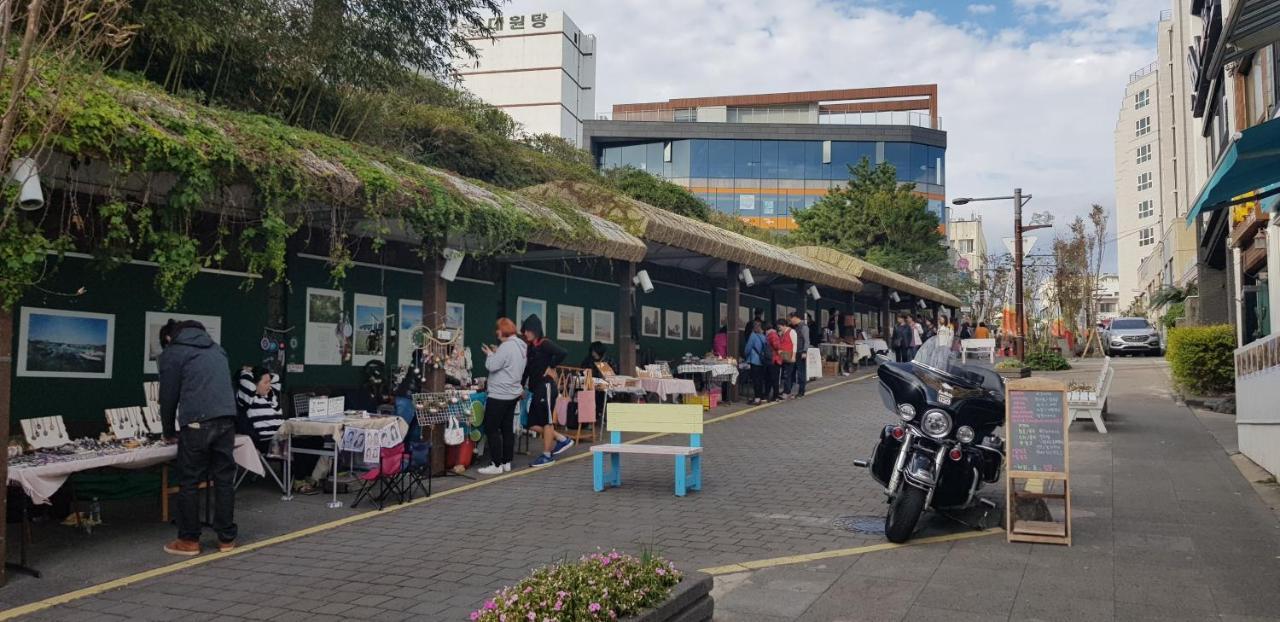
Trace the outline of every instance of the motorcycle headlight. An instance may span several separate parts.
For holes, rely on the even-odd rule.
[[[940,410],[930,410],[925,413],[921,425],[922,430],[929,436],[935,438],[942,438],[946,436],[950,430],[952,422],[948,414]]]
[[[956,438],[962,443],[967,444],[972,443],[975,438],[975,432],[970,426],[960,426],[956,432]]]
[[[902,403],[897,406],[898,415],[905,421],[910,421],[914,419],[916,415],[916,411],[913,405],[906,403]]]

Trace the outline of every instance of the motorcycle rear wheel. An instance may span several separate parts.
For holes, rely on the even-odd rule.
[[[910,539],[925,508],[925,503],[927,495],[926,491],[908,484],[903,484],[899,493],[893,501],[885,522],[885,533],[888,540],[893,543],[903,543]]]

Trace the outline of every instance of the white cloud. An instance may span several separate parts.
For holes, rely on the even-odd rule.
[[[971,4],[966,7],[966,9],[970,14],[981,15],[990,14],[996,12],[996,6],[993,4]]]
[[[597,108],[605,112],[615,103],[656,101],[671,98],[938,82],[942,126],[948,133],[947,196],[1008,195],[1015,185],[1035,195],[1029,211],[1054,211],[1063,232],[1068,221],[1096,202],[1110,207],[1113,193],[1113,131],[1127,75],[1154,59],[1153,31],[1162,0],[1017,0],[1019,9],[1051,12],[1056,18],[1076,20],[1055,34],[1032,36],[1022,28],[990,32],[967,25],[947,23],[928,11],[896,12],[879,8],[857,8],[824,0],[793,0],[784,4],[765,0],[617,0],[612,2],[516,0],[508,12],[563,9],[584,31],[598,36]],[[975,210],[984,216],[990,246],[1011,231],[1011,208],[990,202]],[[970,207],[953,212],[968,215]]]

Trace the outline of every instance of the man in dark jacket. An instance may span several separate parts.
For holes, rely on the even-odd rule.
[[[555,370],[565,359],[567,352],[544,335],[542,320],[535,314],[525,319],[521,326],[521,333],[528,345],[527,358],[524,374],[524,385],[533,394],[528,414],[528,428],[539,433],[543,440],[544,452],[530,464],[535,467],[545,466],[554,463],[555,457],[573,446],[575,442],[555,431],[553,417],[558,389]]]
[[[792,312],[790,322],[794,333],[793,337],[796,341],[796,357],[794,371],[794,377],[797,390],[795,397],[804,397],[806,393],[807,375],[807,359],[808,349],[812,346],[809,326],[799,312]]]
[[[198,486],[208,473],[214,483],[214,507],[213,526],[218,538],[220,552],[234,549],[237,529],[234,519],[234,482],[236,467],[233,455],[234,449],[236,405],[227,356],[222,347],[215,343],[200,323],[192,321],[178,322],[171,320],[159,331],[163,350],[158,359],[161,418],[165,440],[178,443],[177,467],[179,490],[176,507],[178,538],[164,547],[166,552],[177,555],[194,556],[200,553],[201,524],[198,509]]]

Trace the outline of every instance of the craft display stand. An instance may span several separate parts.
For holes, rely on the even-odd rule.
[[[472,418],[472,402],[469,395],[461,391],[450,390],[442,392],[428,392],[412,394],[411,398],[415,411],[415,416],[423,437],[431,440],[433,446],[443,448],[443,429],[449,422],[451,418],[455,418],[468,429],[468,438],[477,443],[475,424]],[[473,479],[471,475],[443,467],[439,472],[445,476],[456,475]],[[442,450],[432,454],[440,456],[442,467],[446,451]]]
[[[572,404],[576,399],[577,393],[583,391],[591,392],[591,399],[594,400],[595,381],[592,370],[577,367],[559,366],[556,370],[559,395],[557,400],[569,400]],[[581,442],[584,436],[582,419],[580,414],[576,431],[571,431],[567,425],[562,426],[565,436],[571,438],[576,442]],[[600,414],[598,412],[596,418],[591,421],[592,429],[585,435],[594,442],[597,438],[598,430],[597,420]]]
[[[1071,513],[1067,394],[1065,385],[1057,381],[1041,378],[1027,378],[1009,382],[1006,386],[1006,406],[1005,429],[1008,436],[1007,452],[1009,463],[1006,475],[1006,521],[1008,541],[1071,545]],[[1023,508],[1040,510],[1035,517],[1021,517]],[[1051,504],[1060,512],[1060,520],[1056,519]]]

